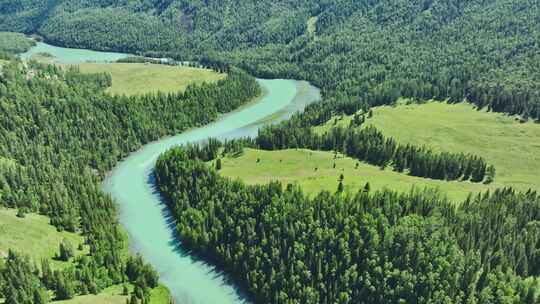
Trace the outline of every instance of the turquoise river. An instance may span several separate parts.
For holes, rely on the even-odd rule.
[[[162,283],[168,287],[177,304],[213,304],[244,303],[248,302],[223,273],[218,272],[214,267],[193,257],[183,249],[180,239],[175,230],[175,224],[154,185],[152,175],[154,164],[159,155],[174,146],[192,142],[204,141],[209,138],[228,139],[255,135],[261,126],[286,119],[296,112],[302,110],[307,104],[320,99],[320,91],[306,82],[291,80],[258,80],[265,93],[262,97],[236,111],[223,115],[214,123],[148,144],[119,163],[103,183],[103,190],[111,195],[119,205],[119,220],[128,233],[131,253],[142,255],[159,272]],[[41,43],[37,47],[21,57],[26,58],[36,53],[46,52],[55,56],[55,62],[72,64],[89,61],[106,62],[117,57],[121,58],[126,55],[60,48]]]

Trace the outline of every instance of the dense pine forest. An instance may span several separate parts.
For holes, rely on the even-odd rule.
[[[193,146],[175,148],[160,157],[155,170],[157,182],[176,218],[178,231],[185,245],[203,257],[209,259],[234,276],[258,303],[538,303],[537,282],[532,276],[539,276],[539,231],[540,198],[535,192],[517,193],[509,189],[471,196],[457,207],[433,190],[412,190],[408,194],[389,191],[371,192],[368,187],[355,194],[322,192],[313,198],[306,196],[300,188],[290,185],[284,188],[279,183],[257,186],[248,186],[222,177],[204,162],[218,142],[203,147]]]
[[[0,0],[0,60],[0,88],[0,205],[18,209],[21,216],[30,211],[47,215],[56,229],[82,233],[91,254],[74,259],[71,244],[61,244],[59,258],[72,261],[74,266],[54,271],[46,261],[37,264],[17,252],[9,252],[5,261],[0,261],[0,296],[8,303],[47,303],[52,293],[56,299],[67,299],[79,294],[96,293],[113,284],[132,282],[135,286],[135,298],[147,303],[149,290],[157,285],[158,276],[141,258],[121,256],[127,245],[117,223],[117,212],[113,200],[99,189],[103,177],[122,157],[153,140],[210,122],[262,93],[252,75],[269,78],[292,78],[308,80],[321,89],[324,99],[286,121],[260,130],[258,138],[222,144],[213,140],[203,145],[172,149],[159,159],[155,172],[158,185],[175,217],[179,234],[187,248],[231,274],[257,303],[539,303],[540,197],[533,191],[520,193],[508,188],[471,196],[463,202],[450,202],[437,191],[414,189],[407,193],[370,190],[369,184],[359,193],[322,192],[312,197],[299,188],[275,183],[251,187],[222,177],[205,162],[219,159],[219,153],[240,153],[244,145],[270,150],[299,147],[336,152],[384,168],[426,178],[491,183],[497,170],[480,155],[434,151],[427,147],[402,144],[371,127],[360,128],[372,106],[393,105],[400,96],[415,101],[434,99],[451,103],[470,102],[480,109],[516,116],[519,121],[540,121],[540,6],[536,0],[380,0],[203,0]],[[227,78],[216,83],[192,86],[182,93],[113,96],[105,92],[112,80],[109,74],[81,74],[78,70],[18,61],[11,54],[28,49],[30,41],[2,31],[36,34],[54,45],[123,52],[197,62],[227,71]],[[312,128],[340,115],[356,115],[351,126],[319,134]],[[5,40],[16,47],[1,48]]]
[[[117,223],[116,207],[111,198],[99,190],[102,178],[120,159],[149,141],[211,122],[221,113],[228,112],[260,94],[260,89],[255,79],[238,69],[229,69],[227,78],[216,83],[190,86],[184,93],[164,94],[159,93],[131,97],[110,95],[104,92],[112,80],[108,74],[80,74],[76,68],[67,69],[31,62],[11,61],[0,68],[0,107],[2,114],[0,124],[0,205],[19,209],[20,217],[29,212],[38,212],[48,216],[56,229],[82,233],[91,255],[76,258],[72,266],[63,271],[50,271],[46,260],[39,268],[15,252],[10,252],[5,265],[0,267],[0,292],[8,303],[43,303],[49,296],[44,290],[54,290],[56,299],[68,299],[77,294],[96,293],[113,284],[130,282],[135,283],[138,299],[147,299],[149,289],[157,286],[157,274],[139,258],[127,258],[123,256],[127,245]],[[60,258],[67,260],[71,259],[69,246],[60,249]]]
[[[540,8],[535,0],[459,1],[455,0],[373,1],[329,1],[313,0],[243,1],[223,0],[199,1],[194,0],[76,1],[26,1],[3,1],[0,5],[0,30],[39,34],[52,43],[67,46],[165,55],[181,59],[194,59],[234,63],[260,76],[306,79],[323,89],[327,96],[342,102],[349,100],[375,105],[393,103],[397,97],[448,99],[455,103],[466,99],[481,107],[534,119],[540,119],[539,88],[540,72],[538,46],[540,35]]]
[[[18,33],[6,32],[0,32],[0,53],[9,54],[21,53],[26,51],[35,44],[35,42],[23,34]]]

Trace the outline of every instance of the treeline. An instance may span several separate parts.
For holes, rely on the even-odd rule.
[[[67,300],[72,298],[76,295],[98,294],[100,290],[112,284],[105,272],[92,273],[93,269],[90,263],[96,263],[86,256],[78,257],[76,263],[76,267],[71,266],[62,270],[52,270],[49,259],[42,260],[39,267],[27,257],[10,250],[4,263],[0,267],[0,293],[5,299],[5,303],[32,304],[41,304],[50,302],[49,290],[53,292],[55,300]],[[128,257],[124,278],[125,282],[130,282],[135,286],[132,296],[139,303],[150,303],[150,290],[158,286],[158,275],[149,264],[145,264],[140,256],[136,258]],[[100,276],[102,280],[96,285],[95,276]]]
[[[320,134],[309,127],[298,127],[293,120],[261,128],[256,139],[246,138],[222,142],[215,139],[210,139],[204,144],[192,144],[187,151],[189,157],[208,161],[218,158],[220,150],[223,155],[241,155],[245,147],[267,150],[277,150],[302,148],[306,149],[338,152],[355,159],[363,161],[382,168],[391,167],[394,171],[407,173],[413,176],[444,180],[455,180],[490,183],[494,181],[496,170],[493,165],[488,165],[483,158],[472,154],[441,152],[435,152],[424,146],[420,147],[408,144],[400,145],[392,138],[387,138],[373,126],[358,128],[365,120],[364,115],[356,114],[348,128],[334,127],[324,133]]]
[[[6,52],[1,52],[0,50],[0,60],[4,60],[8,61],[9,60],[13,60],[14,58],[15,57],[11,54]]]
[[[38,212],[48,216],[57,229],[82,233],[90,252],[89,256],[75,262],[75,274],[68,274],[68,281],[76,286],[74,290],[78,294],[83,292],[83,285],[90,291],[96,285],[98,292],[107,286],[124,282],[127,276],[135,282],[139,280],[127,273],[124,252],[126,248],[124,237],[118,226],[116,208],[112,198],[101,191],[101,182],[106,173],[123,157],[150,141],[213,121],[221,113],[230,111],[260,94],[260,89],[255,79],[241,70],[231,69],[227,77],[215,83],[189,86],[184,93],[156,94],[129,97],[123,96],[112,96],[104,92],[111,78],[103,74],[83,75],[74,70],[64,70],[58,67],[30,62],[26,65],[13,61],[2,67],[0,75],[0,179],[0,205],[19,209],[21,215],[27,212]],[[79,269],[84,269],[82,278],[76,273]]]
[[[480,1],[459,2],[450,0],[434,1],[398,1],[385,0],[376,2],[364,1],[334,1],[320,5],[315,11],[318,18],[316,36],[302,35],[284,47],[268,45],[263,49],[239,50],[216,56],[216,60],[230,60],[254,73],[269,77],[295,77],[309,80],[322,89],[326,96],[340,100],[349,98],[372,106],[394,103],[399,96],[423,100],[427,99],[448,100],[452,102],[470,101],[480,108],[485,107],[493,111],[519,115],[526,119],[540,120],[540,101],[538,79],[540,71],[537,66],[539,25],[537,17],[540,13],[538,6],[534,1],[513,1],[503,0],[487,3]]]
[[[256,147],[267,150],[279,150],[293,148],[306,148],[314,150],[332,151],[339,152],[351,157],[384,168],[390,165],[397,172],[406,172],[414,176],[445,180],[470,180],[474,182],[492,182],[495,176],[495,167],[487,165],[483,158],[469,154],[444,152],[438,153],[427,148],[410,145],[400,145],[392,138],[387,138],[373,126],[368,126],[359,129],[355,126],[361,125],[361,119],[357,124],[346,128],[336,127],[320,135],[308,127],[298,127],[289,121],[279,125],[269,126],[260,130],[256,140]]]
[[[69,8],[61,7],[57,7],[55,17],[46,20],[40,28],[40,32],[47,33],[46,39],[53,44],[74,47],[78,46],[92,49],[111,50],[128,53],[139,53],[154,57],[152,50],[159,50],[164,56],[171,50],[183,50],[188,42],[173,22],[167,22],[163,19],[152,15],[132,11],[119,7],[102,8],[98,7],[88,7],[73,11]]]
[[[350,99],[357,103],[373,106],[394,103],[399,96],[423,100],[429,99],[446,100],[453,102],[470,101],[480,108],[485,107],[493,111],[519,115],[524,119],[540,120],[540,101],[538,79],[540,71],[535,63],[539,60],[537,39],[540,28],[537,17],[540,13],[538,6],[534,1],[517,1],[499,0],[488,3],[481,1],[458,2],[451,0],[429,1],[345,1],[326,2],[314,1],[299,2],[296,8],[298,14],[309,14],[317,17],[315,34],[311,35],[305,31],[289,43],[281,45],[277,42],[254,48],[246,48],[240,43],[231,50],[221,47],[220,42],[241,35],[229,29],[221,29],[202,42],[204,49],[211,50],[203,54],[215,60],[232,62],[261,77],[291,77],[309,80],[322,89],[327,98],[336,99],[334,112],[340,113],[341,102]],[[197,14],[207,13],[205,5],[199,5]]]
[[[130,56],[116,60],[117,63],[139,63],[160,64],[174,66],[186,66],[196,68],[202,68],[211,69],[216,72],[221,73],[228,73],[231,67],[229,64],[222,62],[205,61],[203,60],[200,62],[187,62],[177,61],[173,59],[169,58],[154,58],[139,56]]]
[[[436,192],[429,190],[400,193],[387,190],[375,192],[366,189],[353,195],[323,192],[311,198],[291,184],[284,188],[278,183],[251,186],[222,177],[200,159],[190,157],[204,150],[192,151],[193,147],[177,147],[159,157],[155,170],[157,185],[173,213],[183,245],[228,273],[245,289],[255,303],[517,303],[538,303],[538,280],[527,277],[540,275],[539,238],[540,197],[534,192],[518,193],[506,188],[470,197],[457,207]]]
[[[364,115],[356,114],[348,128],[334,127],[324,133],[320,134],[309,127],[298,127],[295,123],[295,119],[260,129],[258,135],[255,139],[247,138],[223,142],[211,139],[203,145],[193,144],[188,151],[190,158],[195,158],[207,161],[217,158],[221,148],[223,154],[240,155],[245,147],[267,150],[297,149],[301,148],[315,150],[338,152],[355,159],[383,168],[390,167],[397,172],[405,172],[413,176],[444,180],[455,180],[490,183],[494,181],[496,170],[493,165],[488,165],[483,158],[472,154],[441,152],[435,152],[424,146],[420,147],[408,144],[400,145],[392,138],[387,138],[373,126],[358,128],[365,120]]]

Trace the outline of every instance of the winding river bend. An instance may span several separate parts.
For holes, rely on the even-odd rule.
[[[175,223],[154,187],[152,176],[153,167],[159,155],[174,146],[187,143],[200,141],[210,138],[229,139],[256,135],[259,128],[264,125],[277,122],[290,117],[293,113],[303,110],[306,105],[321,98],[319,90],[306,82],[291,80],[257,80],[265,92],[263,97],[231,113],[223,115],[214,123],[148,144],[119,163],[103,183],[103,190],[111,195],[119,205],[120,215],[120,222],[128,232],[131,252],[141,254],[160,274],[161,282],[167,286],[177,303],[186,304],[213,304],[246,303],[246,300],[224,274],[217,272],[214,267],[194,258],[183,249],[176,232]],[[54,63],[73,64],[88,62],[107,62],[128,56],[128,54],[98,52],[94,51],[62,48],[40,43],[28,52],[20,55],[23,60],[39,53],[48,53],[54,56]]]
[[[112,195],[120,206],[120,222],[128,231],[131,251],[142,255],[146,261],[150,262],[160,274],[161,280],[170,290],[173,297],[179,303],[214,304],[245,303],[245,300],[232,284],[228,283],[224,275],[218,272],[211,266],[190,256],[188,252],[184,251],[176,233],[174,220],[172,220],[165,204],[161,201],[160,196],[155,190],[152,178],[152,173],[155,162],[160,154],[176,145],[204,140],[211,137],[222,139],[229,139],[247,136],[254,136],[260,126],[287,118],[293,113],[304,108],[306,104],[319,98],[319,91],[305,82],[289,80],[258,80],[266,93],[261,99],[241,109],[223,116],[217,121],[206,126],[188,131],[179,135],[161,140],[147,145],[121,162],[104,182],[104,190]]]

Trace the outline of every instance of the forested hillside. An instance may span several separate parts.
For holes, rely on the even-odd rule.
[[[260,94],[260,89],[255,79],[238,69],[230,69],[226,78],[215,83],[189,86],[183,93],[137,95],[131,97],[110,95],[104,91],[111,83],[110,75],[104,74],[80,74],[76,68],[66,69],[34,62],[24,63],[12,61],[0,69],[0,108],[3,114],[0,121],[0,205],[11,208],[18,208],[21,217],[28,212],[38,212],[49,217],[51,224],[61,231],[79,232],[83,235],[90,254],[76,259],[73,266],[65,270],[52,272],[47,264],[43,264],[37,273],[34,263],[15,252],[10,252],[4,265],[0,264],[0,298],[4,297],[7,304],[20,303],[44,303],[48,297],[47,289],[53,290],[57,299],[68,299],[78,294],[96,293],[113,284],[131,282],[136,285],[135,294],[140,300],[149,297],[149,289],[157,286],[157,274],[139,258],[125,257],[126,241],[118,226],[116,208],[111,198],[100,190],[101,179],[120,159],[149,141],[213,121],[221,113],[230,111]]]
[[[519,193],[506,189],[470,197],[457,208],[436,192],[415,190],[402,194],[390,191],[371,192],[368,186],[356,194],[322,192],[310,199],[302,190],[290,184],[285,189],[278,183],[250,187],[223,177],[203,162],[216,156],[217,142],[212,141],[207,145],[174,148],[160,157],[155,170],[157,183],[173,212],[184,245],[223,268],[242,284],[257,303],[525,303],[538,303],[537,280],[529,276],[539,276],[539,229],[540,199],[535,192]]]
[[[534,190],[519,192],[507,188],[472,196],[461,202],[448,202],[444,195],[426,189],[400,193],[388,190],[372,192],[368,183],[360,193],[343,192],[343,184],[336,193],[322,192],[312,197],[297,187],[274,184],[251,186],[222,177],[204,161],[217,160],[219,153],[240,154],[244,145],[271,150],[298,147],[338,152],[368,163],[419,177],[465,182],[492,183],[496,169],[480,155],[433,150],[428,147],[400,143],[371,127],[358,128],[376,105],[393,105],[402,96],[413,102],[433,99],[455,103],[467,101],[480,108],[512,115],[519,121],[540,121],[540,6],[537,0],[160,0],[6,0],[0,2],[0,30],[39,35],[56,45],[171,57],[227,69],[228,77],[214,84],[190,86],[184,93],[112,96],[104,91],[112,84],[109,74],[86,74],[35,63],[3,62],[0,68],[0,188],[0,203],[20,211],[46,214],[56,228],[83,234],[91,255],[74,261],[74,267],[61,272],[37,271],[32,262],[12,251],[0,268],[0,293],[9,303],[46,303],[51,290],[58,299],[101,290],[114,283],[134,282],[138,299],[148,299],[148,289],[157,285],[157,275],[140,259],[120,256],[125,243],[116,221],[116,210],[112,199],[100,191],[99,182],[118,160],[149,141],[207,123],[258,95],[261,89],[246,71],[259,77],[307,79],[322,89],[324,100],[310,105],[287,121],[261,129],[258,138],[222,144],[211,139],[206,145],[177,148],[160,157],[155,172],[158,185],[174,214],[182,244],[227,271],[257,303],[539,303],[540,199]],[[319,134],[312,128],[342,114],[355,115],[350,126]]]
[[[8,32],[0,32],[0,52],[11,54],[19,53],[27,51],[31,47],[35,44],[35,42],[26,37],[24,34]]]
[[[160,53],[180,58],[193,58],[233,62],[261,76],[293,77],[310,80],[341,102],[351,100],[372,105],[392,103],[398,97],[449,99],[457,103],[465,98],[480,106],[487,106],[494,110],[540,119],[539,95],[540,69],[539,63],[540,7],[535,0],[459,1],[455,0],[373,1],[337,1],[303,0],[254,1],[138,0],[134,1],[62,0],[26,1],[3,1],[0,5],[0,29],[40,34],[55,44],[120,51]]]

